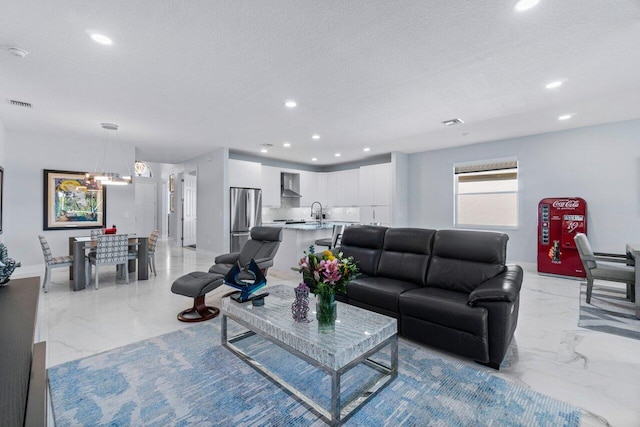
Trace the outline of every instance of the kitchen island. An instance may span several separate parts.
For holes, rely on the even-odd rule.
[[[312,247],[317,239],[330,238],[332,235],[334,225],[351,225],[355,223],[347,222],[326,221],[324,222],[291,223],[289,224],[280,222],[272,223],[264,223],[263,226],[267,226],[282,227],[283,231],[282,241],[274,260],[274,264],[272,268],[283,271],[291,271],[291,267],[296,267],[299,261],[303,256],[305,251],[308,252],[311,245]],[[317,252],[329,249],[323,246],[315,249]]]

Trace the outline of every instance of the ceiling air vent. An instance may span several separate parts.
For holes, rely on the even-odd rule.
[[[9,102],[11,105],[19,107],[32,108],[32,104],[31,103],[14,100],[9,100]]]
[[[457,118],[453,119],[440,122],[446,126],[452,126],[461,124],[465,123],[460,119]]]

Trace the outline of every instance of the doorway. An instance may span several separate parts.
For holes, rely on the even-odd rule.
[[[197,169],[183,173],[182,186],[182,247],[196,247],[197,225]]]

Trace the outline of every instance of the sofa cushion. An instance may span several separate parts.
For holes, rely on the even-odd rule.
[[[381,253],[378,268],[377,275],[411,282],[421,286],[425,286],[427,269],[431,252],[431,248],[432,240],[435,230],[412,228],[390,228],[385,233],[383,249]]]
[[[506,251],[508,235],[501,233],[454,230],[443,230],[435,232],[431,262],[427,274],[427,286],[434,287],[460,292],[469,293],[485,281],[503,272],[505,267]]]
[[[357,263],[357,267],[361,273],[372,276],[376,275],[381,250],[383,246],[384,238],[387,228],[375,226],[350,226],[345,229],[342,238],[341,245],[339,250],[347,257],[352,256]]]
[[[467,332],[477,336],[486,337],[488,333],[487,310],[482,307],[472,307],[467,304],[468,294],[444,289],[426,287],[406,291],[399,297],[399,308],[401,317],[408,316],[457,330]]]
[[[387,278],[375,277],[357,278],[349,282],[347,286],[347,291],[349,302],[356,301],[372,306],[395,312],[398,312],[398,299],[400,294],[408,290],[416,288],[415,284],[409,282]]]

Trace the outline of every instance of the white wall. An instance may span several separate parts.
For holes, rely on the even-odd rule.
[[[152,162],[147,161],[143,158],[137,157],[137,160],[144,161],[151,170],[152,174],[152,177],[156,183],[157,218],[157,222],[156,226],[161,236],[165,238],[168,234],[168,215],[170,214],[169,210],[166,206],[168,203],[168,197],[163,192],[168,192],[168,188],[167,184],[169,180],[169,175],[173,173],[177,174],[176,170],[182,170],[182,165],[178,165]],[[172,233],[172,237],[175,241],[175,230]]]
[[[97,154],[102,152],[102,142],[98,137],[94,140],[78,139],[12,131],[7,130],[5,134],[5,149],[4,222],[4,241],[12,257],[24,265],[43,264],[44,260],[37,236],[43,233],[56,256],[68,253],[68,236],[89,235],[89,230],[65,230],[43,231],[43,169],[78,171],[93,171],[96,163]],[[133,230],[135,209],[133,185],[111,187],[107,189],[107,225],[117,224],[119,232],[128,232],[128,223]],[[105,161],[105,169],[109,169],[109,165],[122,164],[126,160],[130,165],[134,165],[135,151],[134,146],[124,146],[116,152],[109,150],[108,157]]]
[[[197,250],[214,254],[229,253],[229,196],[227,180],[228,149],[224,148],[213,151],[188,161],[181,165],[183,171],[197,170]]]
[[[519,227],[515,230],[500,230],[509,234],[508,259],[536,263],[537,221],[537,204],[544,197],[583,197],[588,203],[588,232],[592,245],[596,251],[623,253],[627,242],[640,242],[640,119],[558,132],[484,143],[442,150],[411,154],[409,160],[410,184],[409,221],[412,226],[439,229],[453,227],[453,163],[516,156],[519,162]]]
[[[392,177],[391,196],[391,225],[394,227],[407,227],[409,220],[408,212],[409,210],[409,183],[410,179],[409,170],[409,156],[405,153],[393,152],[391,162]]]

